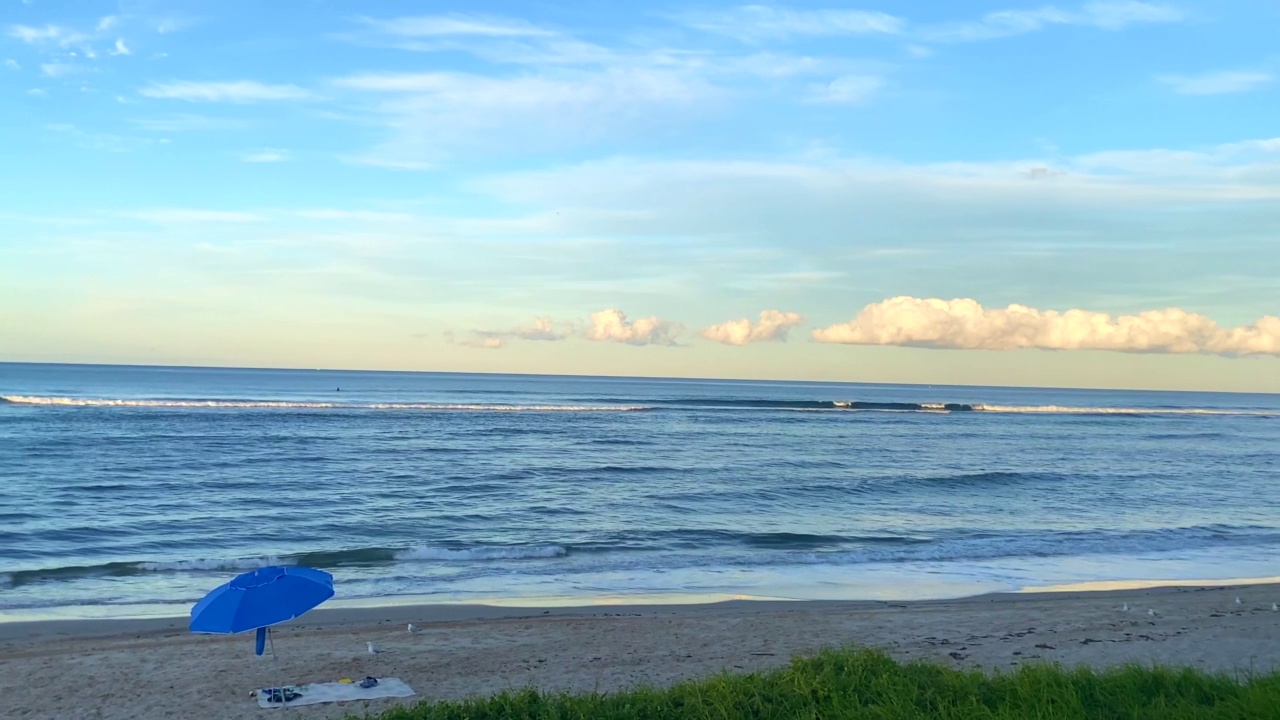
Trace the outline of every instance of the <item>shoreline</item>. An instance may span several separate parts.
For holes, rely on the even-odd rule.
[[[613,692],[641,686],[661,687],[722,672],[751,672],[784,666],[793,657],[832,647],[877,647],[900,661],[925,660],[960,668],[996,671],[1041,662],[1102,668],[1129,663],[1157,663],[1227,673],[1275,671],[1280,663],[1280,583],[1213,583],[1105,590],[1072,590],[995,593],[947,600],[883,601],[814,601],[740,600],[684,605],[598,605],[556,608],[479,605],[413,605],[318,609],[272,632],[279,658],[254,657],[252,635],[198,635],[188,632],[185,619],[55,621],[0,624],[0,694],[17,717],[78,717],[88,706],[106,720],[166,718],[174,715],[177,689],[183,717],[260,718],[261,708],[246,696],[255,688],[370,676],[402,678],[418,693],[410,698],[297,707],[309,718],[336,718],[424,700],[468,698],[528,687],[576,693]],[[373,642],[384,652],[369,655],[365,643]]]
[[[876,599],[818,600],[756,596],[706,595],[609,596],[596,602],[560,603],[574,598],[552,598],[542,602],[527,597],[505,601],[466,603],[420,601],[421,596],[398,596],[329,602],[295,620],[275,626],[279,628],[330,628],[413,622],[419,625],[550,618],[577,618],[626,615],[645,617],[725,612],[785,612],[789,610],[860,610],[888,607],[936,607],[1110,597],[1116,602],[1189,591],[1223,591],[1250,588],[1271,592],[1280,603],[1280,577],[1201,580],[1106,581],[989,592],[950,598],[887,600]],[[184,604],[182,613],[148,616],[82,617],[0,620],[0,643],[51,638],[72,639],[186,633],[189,605]],[[248,632],[229,637],[249,637]]]

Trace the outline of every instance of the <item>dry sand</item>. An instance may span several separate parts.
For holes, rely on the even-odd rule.
[[[185,632],[185,619],[140,621],[74,621],[0,624],[0,717],[15,718],[263,718],[282,711],[260,709],[248,693],[267,684],[330,681],[343,677],[400,676],[424,698],[457,698],[528,686],[569,691],[611,691],[638,685],[663,685],[724,670],[751,671],[785,664],[792,655],[838,645],[880,647],[899,659],[925,658],[956,666],[1011,669],[1022,663],[1043,661],[1098,666],[1151,661],[1224,671],[1269,671],[1280,667],[1280,613],[1270,609],[1280,598],[1280,584],[1219,587],[1173,587],[1105,592],[990,595],[954,601],[833,603],[734,602],[699,606],[603,606],[557,610],[426,606],[317,611],[276,633],[281,662],[279,675],[269,657],[254,657],[252,635],[198,636]],[[328,718],[380,710],[403,699],[309,706],[284,711],[301,718]],[[372,657],[365,649],[369,640],[387,651]],[[415,635],[405,631],[407,621],[420,627]]]

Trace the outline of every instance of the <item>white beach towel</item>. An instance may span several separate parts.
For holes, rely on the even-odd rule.
[[[416,694],[411,687],[397,677],[378,678],[378,684],[371,688],[363,688],[357,683],[315,683],[296,686],[286,686],[286,689],[293,690],[302,696],[287,702],[288,707],[292,707],[322,703],[354,701],[398,697],[409,697]],[[269,702],[269,693],[259,690],[256,694],[258,705],[263,708],[280,708],[283,704]]]

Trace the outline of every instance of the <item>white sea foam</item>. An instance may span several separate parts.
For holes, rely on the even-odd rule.
[[[433,547],[415,547],[397,552],[395,556],[397,560],[440,561],[461,561],[517,559],[552,558],[565,556],[567,552],[566,548],[556,545],[545,546],[490,546],[460,549],[452,549]]]
[[[147,562],[139,563],[138,568],[148,572],[179,572],[202,571],[228,571],[251,570],[269,566],[283,564],[279,558],[273,557],[226,560],[197,559],[165,562]]]
[[[1114,414],[1118,415],[1159,414],[1188,415],[1273,415],[1275,411],[1232,409],[1188,408],[1130,408],[1108,407],[1082,407],[1049,405],[1045,406],[1010,406],[977,404],[973,406],[975,411],[995,413],[1082,414]]]

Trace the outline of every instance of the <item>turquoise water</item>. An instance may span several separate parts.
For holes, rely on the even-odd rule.
[[[1097,579],[1188,579],[1275,576],[1280,554],[1280,396],[846,384],[0,364],[0,616],[47,612],[75,615],[127,614],[139,606],[185,605],[240,570],[277,562],[322,566],[336,575],[339,598],[354,601],[404,597],[455,602],[558,598],[567,601],[655,596],[738,595],[805,599],[942,597]]]

